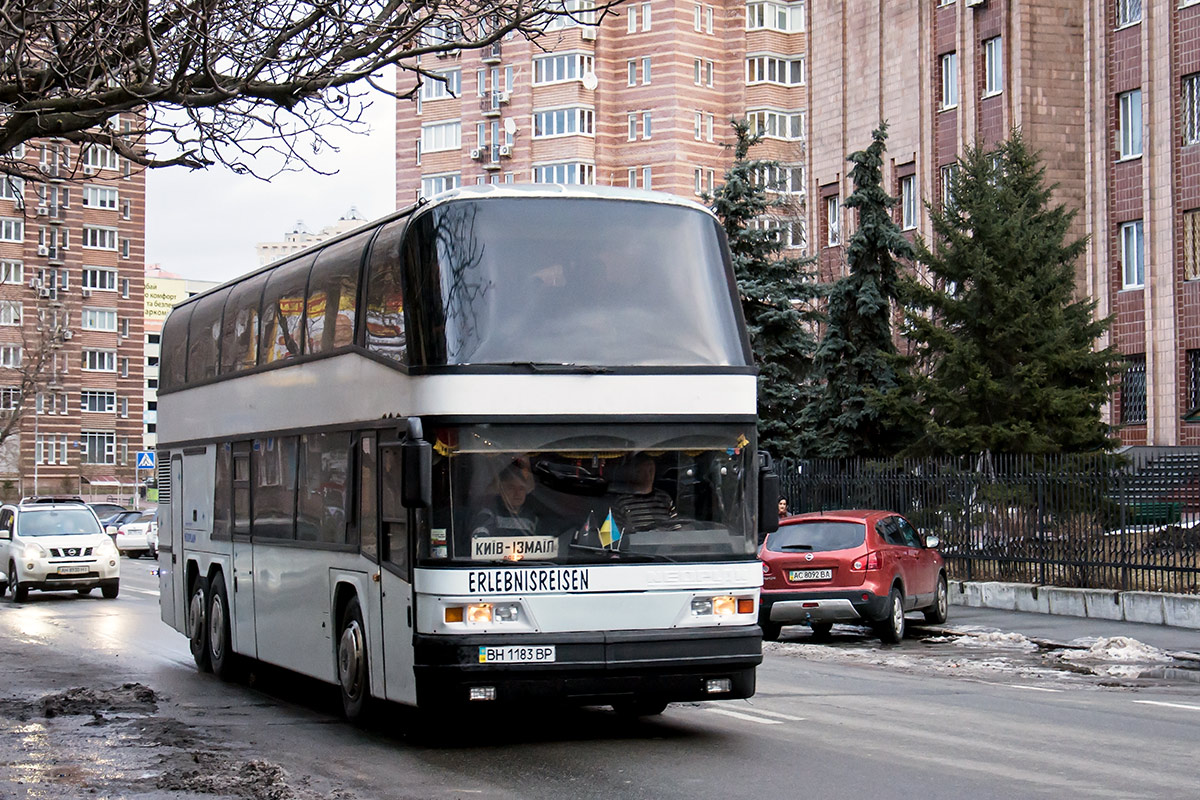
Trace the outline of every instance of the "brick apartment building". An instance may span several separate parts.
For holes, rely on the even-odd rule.
[[[0,481],[6,495],[70,492],[93,496],[130,495],[135,484],[134,457],[141,444],[143,401],[143,282],[145,203],[145,175],[104,147],[81,148],[62,140],[28,142],[16,154],[40,174],[37,180],[0,179],[0,402],[10,409],[15,398],[20,365],[30,363],[43,348],[49,354],[45,389],[29,401],[17,434],[6,442],[0,462]]]
[[[1073,235],[1089,237],[1087,256],[1076,266],[1079,291],[1097,299],[1101,315],[1114,314],[1113,341],[1128,360],[1120,391],[1106,412],[1125,443],[1135,445],[1200,445],[1200,427],[1186,421],[1200,412],[1200,0],[830,0],[702,3],[654,0],[626,3],[595,25],[562,24],[535,45],[511,38],[488,50],[430,59],[421,67],[448,77],[448,83],[426,80],[418,98],[397,110],[397,198],[400,205],[464,183],[555,182],[634,186],[695,197],[719,182],[730,161],[728,119],[748,115],[767,135],[755,155],[787,164],[782,176],[802,221],[786,221],[789,245],[817,256],[823,278],[832,279],[844,269],[843,246],[854,226],[841,204],[851,190],[845,155],[866,146],[879,120],[890,122],[885,184],[898,199],[897,221],[913,234],[931,235],[924,201],[941,202],[955,161],[968,145],[1000,142],[1016,126],[1043,159],[1048,181],[1058,184],[1054,199],[1078,210]],[[399,89],[412,88],[412,73],[401,73]]]
[[[717,186],[732,160],[730,119],[749,115],[768,132],[768,141],[755,155],[787,163],[786,187],[798,202],[803,194],[807,98],[805,2],[688,2],[627,2],[591,26],[560,18],[536,45],[514,35],[484,50],[439,57],[426,56],[420,67],[448,79],[444,82],[426,79],[415,101],[399,103],[397,113],[397,200],[400,207],[445,189],[465,184],[550,182],[594,184],[652,189],[695,198]],[[412,72],[400,71],[397,88],[404,93],[416,84]],[[794,247],[803,247],[803,232],[799,225],[790,233]]]

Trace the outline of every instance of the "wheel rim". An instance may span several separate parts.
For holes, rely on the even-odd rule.
[[[898,637],[903,630],[904,622],[904,614],[902,606],[902,601],[898,595],[893,595],[892,614],[892,625],[893,631]]]
[[[193,592],[189,605],[189,637],[193,643],[201,641],[204,628],[204,611],[203,594],[198,587]]]
[[[938,586],[937,609],[940,617],[945,618],[947,614],[948,594],[946,582],[940,579]]]
[[[364,651],[362,631],[358,620],[351,619],[345,626],[339,639],[338,662],[340,683],[345,696],[356,700],[361,694],[363,682],[363,669]]]
[[[209,616],[209,638],[211,654],[214,661],[219,661],[223,658],[225,646],[224,637],[225,612],[220,594],[214,594],[211,603],[211,608]]]

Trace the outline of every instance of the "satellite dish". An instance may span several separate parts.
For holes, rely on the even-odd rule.
[[[506,118],[503,123],[503,127],[506,134],[512,135],[516,133],[516,124],[514,119],[510,118]]]
[[[585,89],[590,90],[595,90],[598,85],[598,80],[594,72],[586,72],[582,78],[582,83]]]

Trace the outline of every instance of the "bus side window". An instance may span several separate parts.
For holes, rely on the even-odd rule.
[[[325,248],[318,256],[309,278],[306,305],[306,331],[304,353],[319,353],[354,343],[355,310],[358,302],[358,279],[364,250],[372,232],[368,231]]]
[[[189,321],[195,307],[195,303],[190,303],[172,311],[164,323],[161,342],[159,392],[181,388],[185,383]]]
[[[232,457],[230,443],[219,443],[217,447],[214,489],[213,530],[212,536],[213,540],[227,540],[231,537],[232,489],[231,461]]]
[[[329,544],[346,544],[346,512],[349,447],[349,433],[314,433],[300,436],[299,471],[297,501],[297,540]]]
[[[259,364],[267,364],[297,357],[302,353],[303,317],[308,276],[315,256],[309,255],[295,261],[286,263],[276,268],[271,272],[264,292],[261,319],[262,325]]]
[[[363,555],[374,561],[378,561],[378,497],[376,457],[376,440],[374,434],[363,434],[359,444],[359,495],[358,516],[360,549]]]
[[[260,306],[267,275],[263,274],[237,284],[232,289],[226,306],[222,331],[220,370],[221,374],[227,374],[252,368],[257,364],[259,333],[258,327]]]
[[[217,373],[218,358],[223,310],[230,291],[225,289],[201,298],[197,303],[190,320],[188,343],[188,358],[186,372],[186,380],[190,383],[214,377]]]
[[[295,539],[296,459],[297,439],[293,436],[261,438],[254,441],[253,470],[254,474],[253,493],[252,536],[257,539],[261,537],[290,540]]]
[[[381,517],[383,521],[382,560],[392,564],[397,567],[402,575],[407,575],[409,567],[407,525],[407,511],[401,503],[401,447],[387,447],[381,449],[380,457],[381,467]]]
[[[401,269],[400,248],[406,220],[396,220],[382,229],[372,245],[368,263],[366,279],[367,286],[364,328],[365,346],[371,351],[401,363],[407,363],[407,354]]]
[[[251,504],[251,492],[250,485],[251,471],[250,442],[238,442],[232,444],[232,468],[231,472],[233,509],[232,522],[232,535],[246,537],[250,536]]]

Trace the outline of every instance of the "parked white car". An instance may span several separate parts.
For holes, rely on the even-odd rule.
[[[109,526],[108,533],[112,535],[118,550],[123,554],[135,559],[143,555],[155,556],[157,552],[157,509],[146,512],[137,518],[118,526]]]
[[[6,566],[2,578],[5,592],[10,592],[13,602],[25,602],[30,590],[51,591],[75,590],[84,595],[99,587],[106,598],[117,598],[119,591],[119,554],[110,537],[104,532],[94,511],[81,503],[40,503],[0,506],[0,562]]]

